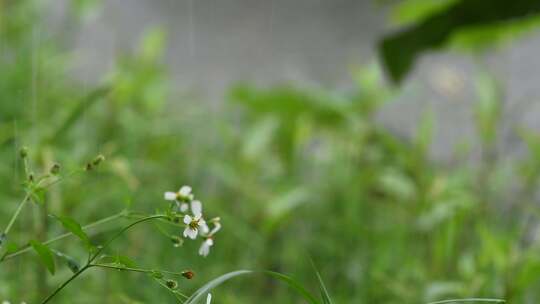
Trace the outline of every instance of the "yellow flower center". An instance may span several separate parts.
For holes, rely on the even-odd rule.
[[[199,220],[193,220],[189,223],[189,227],[194,230],[198,228],[199,224]]]

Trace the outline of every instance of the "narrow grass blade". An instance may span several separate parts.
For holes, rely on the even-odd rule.
[[[209,291],[227,281],[235,277],[243,275],[251,274],[254,272],[250,270],[239,270],[237,271],[229,272],[212,280],[200,288],[191,295],[183,304],[191,304],[195,303],[208,293]]]
[[[324,304],[333,304],[333,303],[328,292],[323,280],[316,266],[312,260],[311,262],[317,277],[319,285],[321,295]]]
[[[295,290],[305,298],[308,303],[314,304],[318,304],[319,302],[318,300],[301,285],[295,280],[292,278],[286,275],[276,272],[268,271],[264,271],[264,273],[273,277],[285,283]]]
[[[502,299],[479,298],[478,298],[467,298],[463,299],[454,299],[431,302],[427,303],[428,304],[436,304],[455,303],[471,303],[475,302],[494,303],[506,303],[506,301]]]
[[[95,89],[85,96],[82,99],[53,133],[50,138],[51,143],[59,139],[79,120],[87,109],[88,109],[95,103],[104,97],[110,92],[110,88],[106,86],[102,86]]]

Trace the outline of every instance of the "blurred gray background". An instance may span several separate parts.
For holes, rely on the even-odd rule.
[[[375,62],[377,40],[390,31],[387,8],[373,1],[361,0],[150,0],[104,0],[101,7],[91,14],[81,27],[71,28],[66,18],[67,2],[58,0],[51,9],[51,26],[65,39],[67,47],[74,50],[75,61],[74,74],[84,82],[94,83],[104,76],[114,63],[116,55],[127,52],[135,47],[145,29],[158,25],[167,31],[168,38],[166,60],[176,90],[194,92],[203,99],[219,104],[229,85],[242,81],[265,85],[294,81],[303,85],[317,86],[344,91],[354,86],[350,75],[353,69]],[[433,111],[437,122],[432,155],[437,160],[448,161],[460,144],[470,144],[474,147],[475,140],[472,104],[477,100],[473,80],[480,70],[493,73],[504,89],[503,139],[499,144],[499,152],[510,156],[522,153],[522,148],[511,131],[522,124],[540,131],[540,61],[536,58],[540,48],[540,32],[528,34],[519,40],[482,56],[474,56],[455,53],[442,53],[426,54],[404,84],[402,94],[382,110],[378,118],[380,122],[404,137],[409,137],[414,134],[419,121],[425,111]]]

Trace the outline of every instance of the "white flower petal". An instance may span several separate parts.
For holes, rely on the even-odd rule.
[[[198,233],[197,229],[192,229],[192,228],[188,226],[184,231],[183,235],[185,236],[183,237],[188,237],[194,240],[195,239],[196,239]]]
[[[201,219],[199,222],[199,227],[201,231],[201,233],[206,234],[210,233],[208,232],[210,231],[208,226],[205,221]]]
[[[207,297],[207,299],[206,304],[210,304],[211,302],[212,296],[213,295],[209,293]]]
[[[204,257],[208,256],[209,252],[209,248],[203,243],[199,249],[198,253],[200,253],[198,254]]]
[[[202,204],[200,201],[196,200],[195,200],[191,202],[191,209],[194,216],[195,214],[195,217],[200,217],[202,213]]]
[[[200,255],[204,257],[208,256],[210,249],[210,248],[213,244],[213,240],[211,239],[206,239],[201,245],[199,249],[199,255]]]
[[[165,192],[164,197],[165,200],[173,201],[176,200],[177,194],[173,192]]]
[[[189,205],[186,203],[182,203],[180,206],[180,211],[183,213],[187,212],[189,208]]]
[[[184,185],[184,186],[181,187],[178,193],[182,196],[186,197],[189,196],[192,190],[193,189],[189,186]]]
[[[190,224],[192,221],[192,217],[188,215],[185,215],[183,220],[185,224]]]

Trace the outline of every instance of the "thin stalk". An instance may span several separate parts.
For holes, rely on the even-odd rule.
[[[83,169],[77,169],[75,170],[74,170],[65,175],[59,176],[58,178],[42,187],[46,189],[58,183],[62,182],[62,181],[75,175],[78,174],[85,172],[85,170]]]
[[[32,188],[30,191],[26,191],[26,193],[23,199],[19,204],[15,212],[11,218],[2,235],[3,238],[7,238],[7,236],[23,208],[30,199],[30,197],[32,193]],[[36,188],[40,186],[41,182],[40,180],[35,186]],[[26,163],[26,159],[25,162],[25,167],[27,167]]]
[[[148,216],[144,218],[138,220],[130,224],[123,228],[118,232],[111,238],[101,247],[97,250],[95,254],[89,258],[89,264],[95,260],[111,243],[119,237],[125,232],[134,226],[140,223],[154,219],[165,218],[168,216],[164,215],[154,215],[152,216]]]
[[[141,273],[145,273],[149,274],[157,272],[165,274],[180,276],[183,276],[183,274],[184,273],[161,270],[144,269],[140,268],[136,268],[117,266],[113,265],[101,264],[91,264],[88,266],[93,267],[98,267],[123,271],[128,271]],[[177,294],[183,297],[187,298],[189,297],[177,291],[173,291],[173,293]],[[170,290],[168,287],[167,288]]]
[[[154,215],[152,216],[148,216],[144,218],[138,220],[128,225],[123,228],[112,237],[101,247],[92,255],[90,255],[88,260],[86,264],[79,271],[74,274],[60,286],[54,290],[54,292],[47,297],[41,304],[49,303],[51,299],[55,296],[71,282],[81,274],[88,269],[95,266],[101,264],[93,264],[93,261],[115,240],[125,232],[134,226],[143,222],[155,219],[162,218],[166,218],[166,215]]]
[[[101,264],[98,263],[94,264],[90,264],[91,267],[98,267],[105,268],[135,272],[144,273],[152,273],[157,272],[165,274],[180,276],[183,276],[183,273],[179,272],[175,272],[162,270],[155,270],[149,269],[135,268],[119,266],[105,264]]]
[[[189,299],[189,297],[175,290],[171,290],[167,285],[162,282],[158,280],[155,280],[159,285],[163,287],[174,295],[175,297],[180,303],[184,303],[185,301],[185,300]],[[184,298],[181,298],[182,297]]]
[[[13,215],[4,231],[4,236],[7,236],[12,227],[19,215],[27,201],[29,201],[30,196],[30,192],[27,192],[27,193],[23,199],[19,204],[18,208],[17,209]]]
[[[53,297],[54,297],[63,289],[70,283],[80,275],[86,270],[89,268],[89,265],[85,265],[85,266],[81,268],[78,272],[75,273],[67,280],[61,285],[52,292],[46,299],[42,301],[42,304],[48,303]]]
[[[125,215],[123,212],[116,214],[106,218],[101,219],[97,221],[82,227],[83,231],[85,231],[101,225],[112,221],[124,216]],[[17,251],[7,255],[0,259],[0,263],[2,262],[16,257],[32,250],[31,246],[28,244],[22,248]],[[68,232],[43,242],[44,245],[48,245],[55,242],[59,241],[73,235],[71,232]]]

